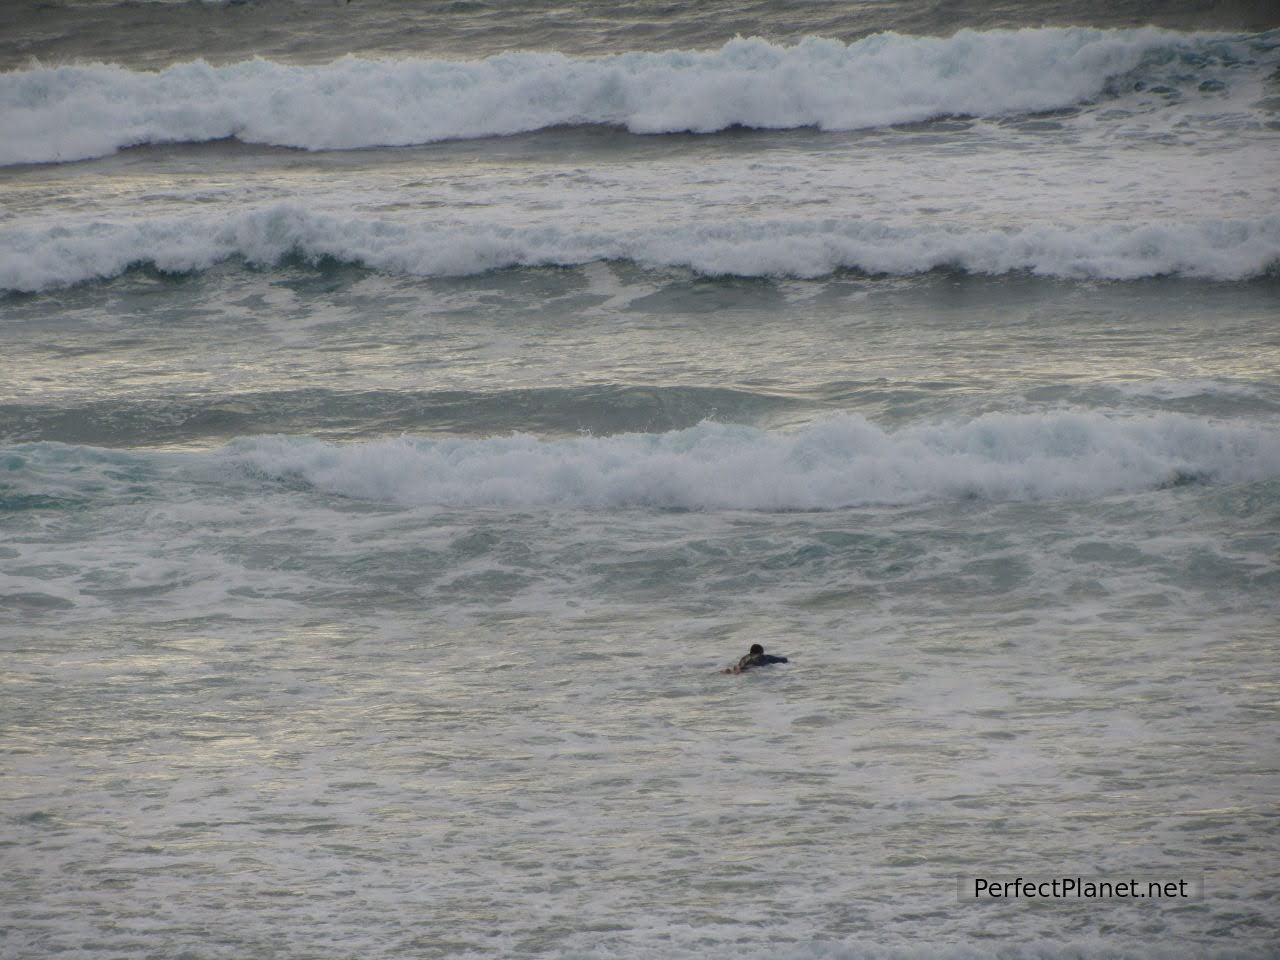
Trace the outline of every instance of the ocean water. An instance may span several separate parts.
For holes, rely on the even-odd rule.
[[[1030,958],[1273,957],[1280,940],[1280,22],[1270,3],[848,3],[126,2],[9,2],[0,13],[0,948],[4,958]],[[1186,878],[1203,891],[1188,899],[982,901],[956,894],[965,877]],[[754,642],[791,662],[733,677],[720,673]]]

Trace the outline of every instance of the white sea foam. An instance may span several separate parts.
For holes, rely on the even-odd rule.
[[[1072,226],[1037,224],[995,229],[949,224],[894,225],[861,219],[761,219],[669,225],[510,226],[499,223],[440,225],[428,220],[411,221],[313,213],[291,204],[187,216],[60,222],[0,227],[0,289],[30,292],[115,276],[135,265],[151,265],[167,273],[200,270],[236,256],[265,267],[293,254],[308,259],[332,258],[388,272],[422,276],[465,275],[514,266],[577,265],[603,260],[628,260],[647,266],[685,267],[709,275],[819,277],[843,268],[897,276],[948,267],[986,275],[1025,271],[1044,276],[1125,280],[1171,274],[1214,280],[1240,280],[1262,275],[1280,263],[1280,214],[1249,220]]]
[[[1082,411],[1032,415],[992,414],[968,421],[916,426],[889,432],[856,416],[842,415],[787,433],[706,422],[688,430],[546,441],[525,434],[480,440],[400,438],[344,445],[290,437],[245,438],[230,445],[223,454],[235,463],[271,477],[293,479],[339,495],[405,504],[769,510],[815,510],[960,498],[992,500],[1086,499],[1192,480],[1240,482],[1280,477],[1280,431],[1268,427],[1229,425],[1175,414],[1122,420]]]
[[[1133,70],[1154,50],[1193,51],[1222,39],[1146,28],[1133,30],[1051,28],[960,32],[948,39],[879,34],[849,44],[812,37],[788,48],[757,39],[737,39],[714,51],[642,53],[576,58],[554,53],[509,53],[474,62],[344,59],[323,66],[293,66],[260,59],[222,66],[191,62],[148,73],[105,64],[39,67],[0,75],[0,164],[57,162],[101,156],[136,144],[223,139],[319,150],[401,145],[520,132],[567,124],[613,124],[637,133],[712,132],[730,127],[855,129],[957,114],[988,116],[1068,107],[1097,96],[1110,78]]]

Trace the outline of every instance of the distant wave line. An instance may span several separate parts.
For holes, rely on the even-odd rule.
[[[513,227],[500,223],[439,227],[431,223],[315,213],[291,204],[138,220],[46,220],[39,226],[0,226],[0,290],[34,292],[117,276],[134,267],[149,266],[170,274],[199,271],[238,257],[257,267],[270,267],[296,256],[315,263],[326,259],[409,276],[466,276],[510,267],[575,266],[601,261],[630,261],[646,267],[689,269],[703,275],[816,278],[847,269],[874,275],[913,275],[944,268],[991,276],[1019,272],[1068,279],[1132,280],[1168,275],[1219,281],[1237,281],[1268,275],[1280,265],[1280,214],[1247,220],[1070,226],[1035,224],[997,229],[941,224],[902,226],[861,219],[749,219],[652,227]]]
[[[887,429],[853,414],[837,414],[795,429],[775,430],[705,421],[692,427],[664,432],[546,439],[519,433],[484,439],[402,437],[340,444],[295,436],[250,436],[211,452],[139,452],[40,443],[7,447],[8,482],[14,494],[77,496],[118,486],[121,496],[135,496],[134,480],[113,480],[118,466],[135,461],[179,484],[190,475],[207,479],[210,464],[231,483],[228,466],[249,484],[265,482],[356,499],[402,504],[462,507],[561,507],[582,509],[821,510],[966,499],[991,502],[1099,498],[1199,483],[1247,483],[1280,479],[1280,431],[1272,424],[1221,421],[1174,413],[1122,417],[1090,411],[1066,410],[1031,414],[997,414]]]
[[[1148,28],[1108,30],[1071,27],[959,32],[948,38],[879,34],[848,43],[813,36],[789,47],[742,37],[711,51],[640,52],[587,57],[517,51],[466,63],[435,59],[370,60],[349,56],[326,65],[299,66],[258,59],[217,67],[199,60],[149,72],[105,64],[43,66],[0,74],[0,165],[70,161],[103,156],[130,145],[235,139],[250,143],[324,150],[406,145],[518,133],[565,125],[611,125],[639,134],[674,132],[712,133],[733,127],[857,129],[956,115],[992,116],[1060,109],[1087,102],[1104,92],[1110,79],[1136,71],[1150,83],[1178,82],[1183,75],[1218,77],[1249,66],[1250,39]]]

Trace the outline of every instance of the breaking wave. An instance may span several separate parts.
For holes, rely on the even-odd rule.
[[[1169,275],[1214,280],[1242,280],[1264,275],[1280,264],[1280,214],[1254,220],[1081,226],[1030,225],[991,230],[944,223],[900,226],[865,220],[749,220],[649,227],[516,227],[500,224],[452,225],[328,215],[286,205],[196,216],[58,223],[36,227],[0,227],[0,290],[31,292],[116,276],[137,265],[178,273],[205,269],[235,257],[257,266],[271,266],[291,256],[313,261],[329,259],[396,274],[419,276],[466,275],[517,266],[574,266],[602,260],[631,261],[647,267],[679,267],[710,275],[820,277],[845,268],[873,274],[909,275],[941,268],[993,275],[1022,271],[1049,277],[1120,280]]]
[[[1152,29],[1045,28],[960,32],[948,38],[880,34],[849,43],[811,37],[791,47],[756,39],[736,39],[713,51],[642,52],[577,58],[555,53],[517,52],[465,63],[431,59],[371,60],[349,56],[323,66],[298,66],[257,59],[218,67],[198,60],[151,73],[105,64],[45,66],[0,75],[0,165],[68,161],[102,156],[131,145],[225,139],[317,150],[404,145],[524,132],[566,124],[612,124],[636,133],[713,132],[731,127],[855,129],[955,115],[991,116],[1071,107],[1099,96],[1113,78],[1146,70],[1164,82],[1169,62],[1179,63],[1173,83],[1249,62],[1244,39]]]
[[[1280,431],[1258,426],[1229,425],[1174,414],[1122,420],[1081,411],[1031,415],[993,414],[967,421],[885,430],[857,416],[841,415],[786,433],[706,422],[692,428],[662,433],[546,440],[520,434],[484,440],[401,438],[343,445],[283,436],[238,439],[217,454],[252,472],[348,497],[404,504],[459,506],[781,510],[821,510],[954,499],[1010,501],[1097,497],[1195,482],[1247,482],[1280,477]]]

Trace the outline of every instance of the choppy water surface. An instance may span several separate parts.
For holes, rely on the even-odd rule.
[[[17,957],[1142,957],[1271,955],[1277,938],[1277,619],[1280,591],[1280,213],[1275,24],[1248,8],[1170,10],[1153,28],[1121,3],[1103,11],[1016,5],[964,22],[908,4],[744,6],[718,16],[628,3],[580,16],[507,6],[336,4],[291,31],[299,6],[58,3],[41,16],[15,6],[0,49],[0,247],[0,887],[0,953]],[[969,903],[956,897],[963,876],[1204,879],[1193,900]],[[718,672],[757,641],[792,662],[732,677]]]

